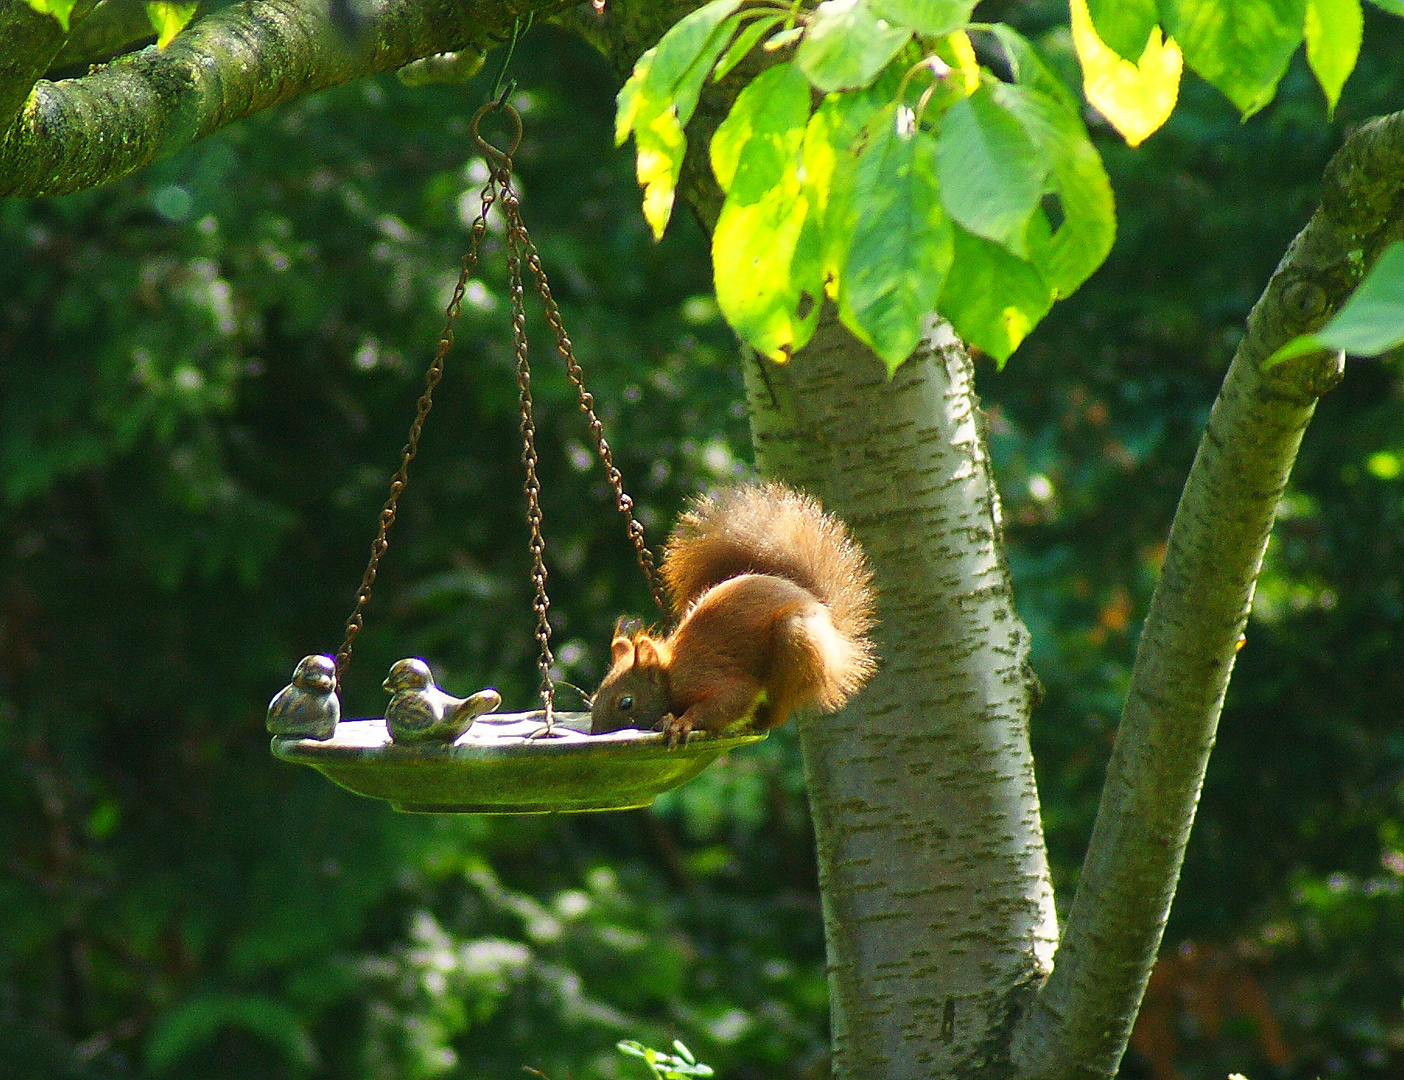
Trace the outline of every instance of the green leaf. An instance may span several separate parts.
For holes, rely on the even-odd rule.
[[[71,13],[77,0],[27,0],[31,7],[41,14],[51,15],[65,32],[70,30],[70,19]]]
[[[1146,47],[1152,28],[1158,24],[1160,18],[1156,0],[1088,0],[1088,10],[1098,38],[1122,57],[1133,62],[1138,61]]]
[[[1371,0],[1371,3],[1378,8],[1386,12],[1397,16],[1404,17],[1404,0]]]
[[[1246,119],[1270,101],[1293,53],[1303,38],[1306,0],[1161,0],[1160,8],[1167,32],[1177,41],[1189,66],[1230,98]]]
[[[842,220],[826,220],[826,230],[843,229],[849,234],[838,290],[839,314],[844,323],[894,370],[910,355],[920,338],[926,317],[932,313],[953,258],[953,227],[941,204],[937,170],[937,149],[935,137],[923,131],[904,132],[897,129],[895,106],[888,106],[874,116],[867,128],[867,140],[857,158]]]
[[[1356,64],[1363,36],[1363,16],[1360,0],[1307,0],[1304,28],[1308,62],[1322,88],[1328,102],[1328,113],[1333,113],[1345,82]]]
[[[741,31],[723,56],[717,63],[713,71],[713,78],[718,81],[722,79],[741,62],[761,38],[782,21],[782,16],[765,16],[754,20]]]
[[[995,23],[987,27],[1001,44],[1016,84],[1040,91],[1055,98],[1069,111],[1075,114],[1080,112],[1081,102],[1068,86],[1057,76],[1032,44],[1015,30],[1003,23]]]
[[[869,6],[874,14],[892,24],[907,27],[918,34],[933,37],[944,36],[968,25],[976,0],[870,0]]]
[[[157,47],[163,50],[192,19],[198,6],[198,2],[181,3],[168,0],[151,0],[144,5],[151,26],[158,34]]]
[[[643,54],[617,98],[615,141],[621,145],[632,131],[637,141],[637,178],[644,191],[644,212],[656,239],[661,236],[671,215],[677,179],[687,147],[683,127],[693,114],[703,81],[733,33],[737,22],[730,20],[741,0],[714,0],[675,24],[654,48]]]
[[[825,0],[814,12],[794,60],[816,88],[826,92],[868,86],[910,38],[912,31],[904,26],[893,25],[878,17],[863,0]]]
[[[972,95],[957,101],[944,114],[936,147],[942,203],[952,219],[970,232],[996,242],[1023,258],[1027,254],[1025,235],[1030,218],[1038,206],[1049,166],[1019,120],[997,102],[988,89],[982,88]]]
[[[1039,157],[1050,165],[1049,187],[1058,200],[1062,221],[1054,231],[1041,208],[1035,215],[1029,231],[1029,256],[1057,299],[1068,296],[1106,259],[1115,237],[1116,224],[1114,195],[1100,157],[1088,138],[1079,114],[1068,110],[1050,96],[1019,85],[997,84],[992,88],[996,100],[1018,118],[1038,147]]]
[[[1050,308],[1054,298],[1053,292],[1035,267],[997,245],[956,228],[954,240],[954,261],[939,299],[939,311],[952,323],[960,337],[995,357],[1002,365]]]
[[[285,1003],[264,995],[210,992],[189,997],[158,1018],[146,1042],[147,1065],[152,1072],[166,1072],[192,1051],[212,1041],[223,1029],[231,1027],[247,1031],[277,1048],[289,1064],[302,1071],[317,1065],[316,1049],[297,1017]]]
[[[1324,327],[1314,333],[1299,336],[1279,349],[1265,362],[1264,367],[1269,367],[1291,358],[1322,349],[1342,350],[1356,356],[1377,356],[1404,343],[1404,242],[1394,242],[1383,251],[1369,273],[1342,307]]]
[[[713,169],[727,197],[714,230],[712,250],[717,303],[730,324],[747,343],[765,355],[781,361],[808,341],[817,322],[823,285],[818,230],[809,213],[810,203],[800,174],[808,119],[811,88],[794,64],[785,63],[767,70],[742,91],[711,144]]]
[[[804,77],[793,64],[783,63],[768,69],[745,87],[713,137],[710,148],[713,171],[722,190],[738,202],[753,203],[775,184],[780,182],[788,169],[795,165],[809,117],[809,87]]]

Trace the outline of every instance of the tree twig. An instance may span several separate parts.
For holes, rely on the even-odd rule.
[[[1263,371],[1262,361],[1292,336],[1321,325],[1344,301],[1383,246],[1404,231],[1404,112],[1366,124],[1349,139],[1328,166],[1321,206],[1289,248],[1255,308],[1213,409],[1173,522],[1164,565],[1140,639],[1131,682],[1092,837],[1053,972],[1016,1034],[1014,1054],[1022,1076],[1047,1080],[1114,1077],[1155,957],[1174,893],[1236,651],[1240,647],[1264,551],[1301,439],[1319,396],[1340,381],[1343,356],[1319,353]]]

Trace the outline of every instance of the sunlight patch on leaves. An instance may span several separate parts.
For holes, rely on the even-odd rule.
[[[870,0],[870,8],[878,16],[893,24],[907,27],[920,35],[931,37],[940,37],[961,29],[969,23],[976,0]]]

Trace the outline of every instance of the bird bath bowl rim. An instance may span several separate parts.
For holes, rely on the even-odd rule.
[[[668,749],[663,732],[629,729],[597,735],[588,735],[589,713],[555,712],[556,738],[528,738],[543,724],[543,711],[482,715],[453,743],[408,744],[391,742],[384,718],[339,721],[331,738],[320,740],[293,735],[274,735],[271,752],[281,760],[309,765],[352,793],[388,801],[397,811],[415,813],[525,814],[595,812],[646,807],[660,794],[689,781],[728,750],[765,740],[766,732],[723,733],[694,732],[676,748]]]

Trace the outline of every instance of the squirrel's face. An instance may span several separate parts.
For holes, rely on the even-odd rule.
[[[666,672],[657,661],[656,651],[649,647],[637,649],[633,640],[617,635],[612,645],[613,661],[611,669],[592,698],[590,732],[595,734],[633,728],[648,730],[658,723],[668,711]]]

